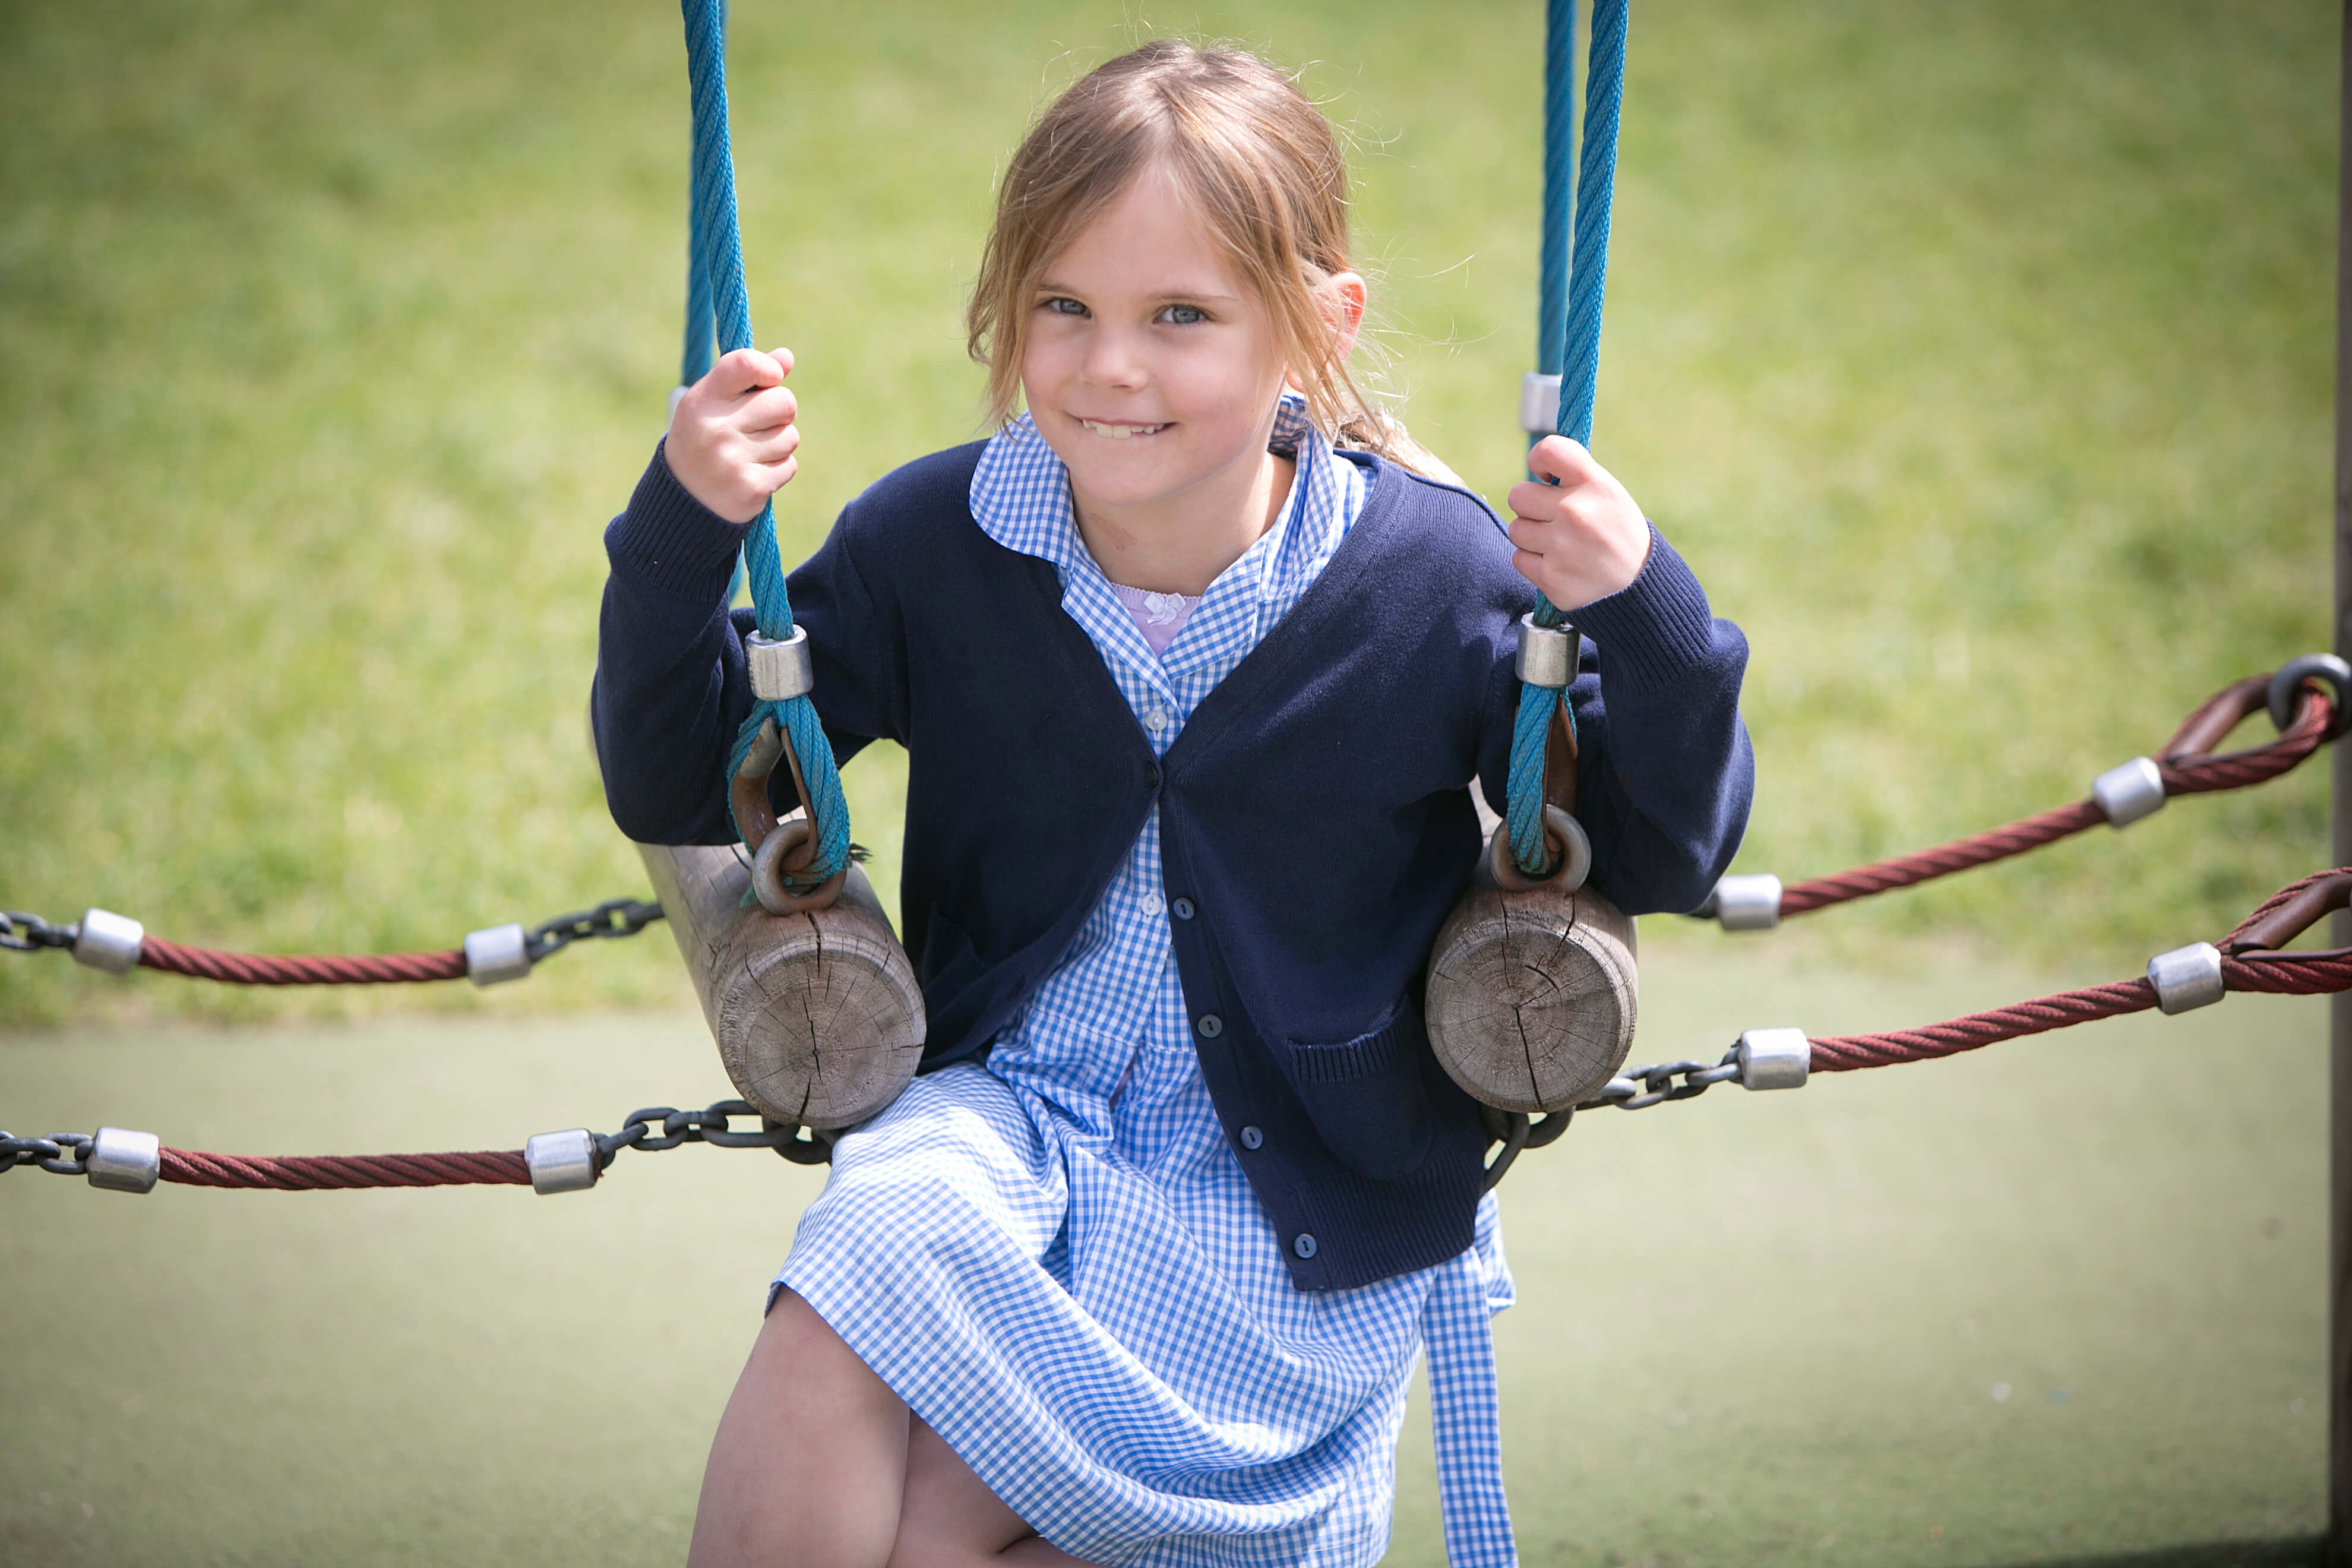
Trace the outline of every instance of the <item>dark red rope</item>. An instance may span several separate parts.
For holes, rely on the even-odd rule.
[[[162,1181],[210,1187],[302,1191],[477,1184],[530,1184],[530,1173],[521,1151],[369,1155],[277,1157],[226,1155],[165,1147],[161,1152]]]
[[[2003,1041],[2156,1007],[2158,997],[2150,983],[2143,978],[2069,991],[1918,1028],[1811,1040],[1811,1071],[1821,1073],[1859,1069],[1947,1057]],[[2330,994],[2352,989],[2352,950],[2315,952],[2270,952],[2222,960],[2223,983],[2228,990],[2294,994]]]
[[[1906,887],[1971,868],[2001,860],[2071,836],[2106,820],[2098,805],[2086,799],[1941,846],[1787,886],[1779,907],[1783,917],[1805,913],[1871,895]]]
[[[1885,859],[1848,870],[1789,885],[1783,891],[1779,911],[1785,918],[1916,884],[1974,867],[1996,862],[2077,834],[2106,820],[2095,802],[2085,799],[1937,847]],[[2333,702],[2313,690],[2285,731],[2266,745],[2217,756],[2158,760],[2167,797],[2251,786],[2292,771],[2323,744],[2334,721]],[[2216,705],[2232,699],[2236,687],[2211,699],[2182,727],[2185,732]]]
[[[362,955],[278,955],[233,952],[179,944],[149,934],[142,942],[139,962],[142,967],[223,983],[264,985],[340,984],[434,982],[464,978],[467,973],[464,951]]]

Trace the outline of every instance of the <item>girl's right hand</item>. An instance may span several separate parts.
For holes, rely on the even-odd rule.
[[[722,519],[740,524],[757,519],[768,500],[796,474],[796,398],[782,384],[794,363],[787,349],[767,353],[747,348],[729,353],[679,398],[671,415],[664,452],[670,472],[696,500]]]

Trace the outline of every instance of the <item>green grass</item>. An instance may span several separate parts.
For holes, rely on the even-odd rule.
[[[2091,1565],[2117,1568],[2308,1568],[2325,1513],[2325,1006],[2251,996],[2175,1020],[2150,1015],[1899,1071],[1837,1076],[1773,1097],[1722,1089],[1686,1105],[1580,1118],[1559,1144],[1527,1157],[1502,1189],[1519,1305],[1497,1320],[1507,1474],[1523,1559],[1533,1568]],[[280,1195],[166,1187],[136,1199],[21,1171],[1,1179],[0,1273],[13,1283],[0,1343],[0,1538],[23,1563],[618,1565],[681,1558],[703,1453],[797,1215],[822,1178],[758,1152],[626,1153],[594,1193],[544,1199],[513,1189]],[[608,1129],[647,1100],[698,1105],[726,1091],[698,1019],[672,1011],[578,1021],[399,1021],[272,1028],[108,1027],[0,1037],[13,1127],[151,1127],[176,1145],[242,1152],[493,1147],[565,1124]],[[1644,993],[1645,1050],[1696,1053],[1740,1026],[1801,1016],[1821,1031],[1885,1027],[2011,999],[2032,979],[1998,968],[1871,982],[1714,942],[1652,960]],[[1442,1562],[1424,1406],[1408,1416],[1391,1564]]]
[[[645,883],[602,811],[581,738],[605,517],[620,506],[656,431],[674,363],[683,241],[685,99],[676,16],[659,5],[22,4],[0,12],[0,902],[64,919],[100,903],[177,939],[281,952],[447,946],[471,926],[550,915]],[[1710,6],[1644,1],[1634,22],[1598,447],[1691,558],[1756,649],[1747,704],[1763,773],[1745,868],[1809,875],[2076,797],[2093,772],[2155,745],[2197,699],[2326,637],[2335,25],[2326,5]],[[1138,35],[1142,13],[1114,5],[740,7],[731,65],[754,320],[799,352],[809,447],[784,517],[787,555],[806,551],[841,502],[892,464],[971,433],[978,381],[955,329],[997,165],[1043,94]],[[1536,9],[1310,1],[1278,11],[1207,4],[1147,20],[1240,37],[1297,63],[1357,141],[1362,249],[1381,275],[1394,370],[1419,434],[1494,494],[1514,477],[1516,384],[1531,353]],[[2320,768],[2254,794],[2181,804],[2147,826],[1822,921],[1832,951],[1880,963],[1924,934],[2012,957],[2090,953],[2113,965],[2215,930],[2326,852]],[[60,959],[0,963],[0,1018],[26,1024],[180,1013],[232,1018],[395,1006],[555,1010],[678,998],[675,964],[648,943],[568,957],[512,996],[265,995],[86,974]],[[893,882],[898,763],[880,754],[848,772],[859,831]]]

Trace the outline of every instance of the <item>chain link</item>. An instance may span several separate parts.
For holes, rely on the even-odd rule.
[[[1486,1168],[1486,1190],[1496,1187],[1519,1154],[1528,1149],[1545,1147],[1564,1134],[1576,1113],[1605,1108],[1637,1110],[1670,1101],[1696,1098],[1718,1082],[1736,1080],[1740,1075],[1736,1045],[1715,1065],[1688,1060],[1639,1067],[1618,1073],[1597,1095],[1575,1106],[1542,1115],[1540,1119],[1480,1107],[1490,1141],[1502,1146]]]
[[[88,1175],[88,1160],[93,1142],[91,1135],[57,1131],[44,1137],[18,1138],[0,1130],[0,1173],[5,1173],[21,1163],[37,1163],[42,1170],[59,1175]]]
[[[0,950],[29,952],[47,949],[70,948],[79,938],[79,922],[52,925],[38,916],[20,911],[0,910]]]
[[[665,918],[660,904],[625,898],[608,900],[592,910],[556,917],[530,931],[526,939],[526,953],[533,964],[577,941],[623,939],[638,935],[648,924]]]
[[[1734,1047],[1715,1065],[1688,1060],[1635,1068],[1616,1075],[1594,1098],[1573,1108],[1579,1111],[1611,1107],[1629,1110],[1642,1110],[1672,1100],[1681,1100],[1697,1097],[1717,1083],[1738,1078],[1738,1047]],[[1685,1080],[1677,1085],[1673,1081],[1678,1077]]]
[[[635,1149],[649,1152],[665,1151],[689,1142],[705,1142],[719,1148],[769,1148],[791,1162],[803,1164],[824,1163],[831,1158],[831,1141],[826,1136],[763,1116],[747,1101],[738,1099],[719,1101],[700,1111],[656,1107],[638,1110],[626,1118],[620,1131],[596,1137],[600,1170],[607,1168],[622,1149]],[[729,1123],[733,1117],[758,1117],[761,1130],[757,1132],[732,1131]]]

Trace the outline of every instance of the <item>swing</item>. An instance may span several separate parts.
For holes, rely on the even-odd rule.
[[[1521,686],[1508,776],[1507,817],[1496,826],[1471,885],[1440,931],[1427,970],[1425,1020],[1435,1056],[1457,1086],[1506,1118],[1488,1123],[1506,1149],[1491,1171],[1490,1184],[1528,1140],[1528,1115],[1570,1110],[1600,1093],[1630,1055],[1638,1011],[1634,929],[1631,920],[1585,882],[1591,847],[1575,816],[1578,756],[1574,721],[1565,695],[1578,670],[1580,636],[1539,591],[1536,608],[1519,621],[1517,671]],[[1594,0],[1580,170],[1570,186],[1570,85],[1573,75],[1573,0],[1552,0],[1549,6],[1539,368],[1522,384],[1522,423],[1532,441],[1550,432],[1590,445],[1627,20],[1627,0]],[[1573,209],[1573,267],[1561,242]]]
[[[926,1032],[923,1001],[909,963],[849,846],[847,810],[832,751],[807,697],[814,681],[806,633],[793,624],[770,503],[751,524],[742,563],[759,630],[743,643],[756,703],[730,759],[730,807],[745,847],[638,846],[732,1083],[769,1120],[822,1133],[853,1126],[883,1110],[915,1076]],[[1528,1142],[1527,1116],[1572,1108],[1603,1089],[1629,1056],[1637,1010],[1633,923],[1584,882],[1591,850],[1575,816],[1578,742],[1565,692],[1577,672],[1579,636],[1542,594],[1519,627],[1520,700],[1510,765],[1507,817],[1495,831],[1468,889],[1441,931],[1428,966],[1426,1024],[1439,1062],[1458,1085],[1504,1120],[1489,1123],[1509,1157]],[[1569,183],[1573,0],[1552,0],[1548,18],[1543,305],[1538,363],[1522,392],[1523,426],[1590,439],[1626,18],[1626,0],[1596,0],[1580,177]],[[709,370],[714,334],[721,353],[752,346],[727,125],[722,0],[683,0],[694,116],[688,311],[679,394]],[[780,824],[769,805],[769,780],[785,765],[803,808]],[[1575,211],[1572,272],[1564,232]]]
[[[769,504],[751,525],[740,570],[750,584],[758,628],[743,644],[755,702],[730,758],[730,807],[745,847],[638,845],[732,1084],[769,1121],[824,1133],[857,1124],[884,1110],[914,1078],[926,1032],[924,1004],[910,964],[851,848],[847,809],[833,752],[808,699],[814,675],[807,636],[793,620]],[[752,346],[727,125],[722,0],[683,0],[694,117],[688,302],[680,391],[709,369],[714,330],[722,353]],[[781,824],[770,806],[769,782],[782,764],[803,805]]]

